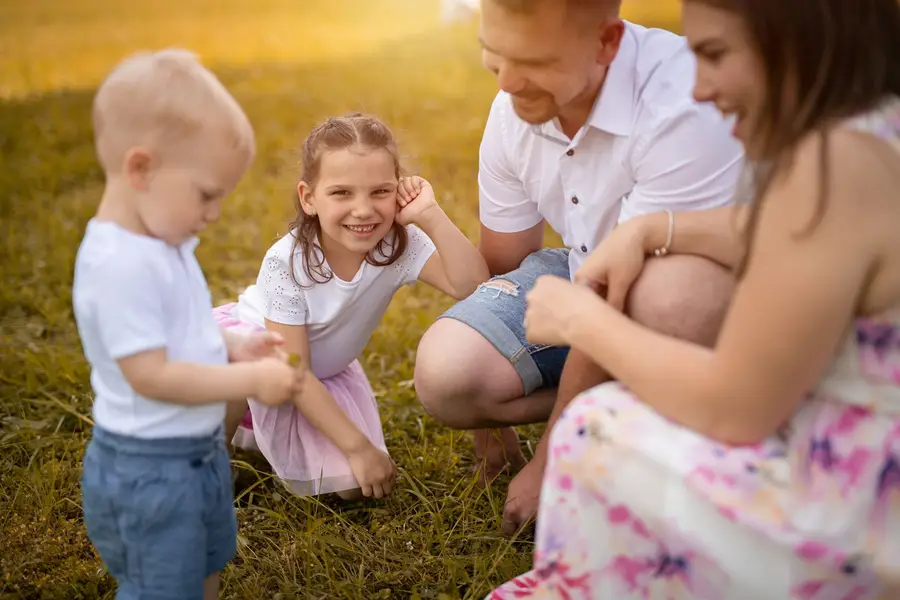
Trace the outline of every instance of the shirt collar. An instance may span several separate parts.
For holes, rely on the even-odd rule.
[[[199,245],[200,241],[199,237],[196,236],[189,238],[180,244],[179,248],[181,252],[185,254],[189,254],[193,253],[197,246]]]
[[[591,127],[619,136],[628,136],[633,128],[633,122],[635,94],[635,78],[637,74],[637,45],[631,30],[626,26],[617,55],[609,67],[603,86],[589,118],[588,122]]]

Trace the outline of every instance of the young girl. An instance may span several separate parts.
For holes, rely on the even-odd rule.
[[[375,397],[358,359],[398,288],[419,279],[459,300],[469,295],[489,276],[483,257],[437,205],[431,186],[421,178],[403,178],[396,145],[390,129],[373,117],[356,114],[328,120],[314,129],[305,142],[302,155],[303,173],[297,188],[297,214],[290,231],[268,250],[256,281],[233,303],[215,308],[214,313],[222,326],[247,330],[268,330],[283,336],[285,351],[298,354],[311,373],[294,403],[272,409],[253,400],[234,441],[237,446],[259,449],[291,491],[302,496],[336,492],[346,498],[361,495],[381,498],[390,492],[396,471],[386,449]],[[228,434],[234,431],[243,412],[231,416]]]
[[[728,209],[640,217],[619,227],[582,265],[575,282],[541,278],[527,299],[526,331],[534,343],[568,344],[586,353],[620,382],[598,386],[573,400],[551,432],[548,466],[541,491],[534,570],[493,592],[492,598],[602,598],[859,600],[900,598],[900,170],[900,62],[900,20],[897,0],[756,0],[686,0],[683,26],[698,62],[695,95],[735,117],[735,131],[752,166],[754,202]],[[648,254],[700,256],[735,269],[739,284],[714,349],[665,337],[635,324],[596,295],[590,287],[607,286],[610,296],[623,297]]]

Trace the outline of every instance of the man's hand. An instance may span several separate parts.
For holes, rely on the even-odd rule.
[[[503,534],[507,536],[514,535],[520,528],[536,518],[545,464],[543,460],[532,460],[510,482],[503,514],[502,529]]]

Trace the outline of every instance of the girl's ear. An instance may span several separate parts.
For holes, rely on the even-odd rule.
[[[316,216],[316,210],[313,202],[314,198],[313,192],[311,187],[306,181],[300,181],[297,186],[297,191],[301,208],[308,216]]]

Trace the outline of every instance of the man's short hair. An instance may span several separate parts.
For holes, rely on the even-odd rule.
[[[252,127],[243,110],[214,74],[202,65],[193,53],[179,49],[167,49],[156,52],[142,52],[128,57],[117,65],[100,86],[94,99],[92,116],[96,150],[100,162],[106,171],[118,169],[127,149],[137,145],[161,146],[183,140],[208,127],[225,134],[236,149],[252,152],[254,143]]]
[[[533,12],[537,6],[545,2],[565,4],[567,9],[572,10],[603,10],[618,13],[621,5],[621,0],[485,0],[493,2],[511,12],[519,14],[528,14]]]

